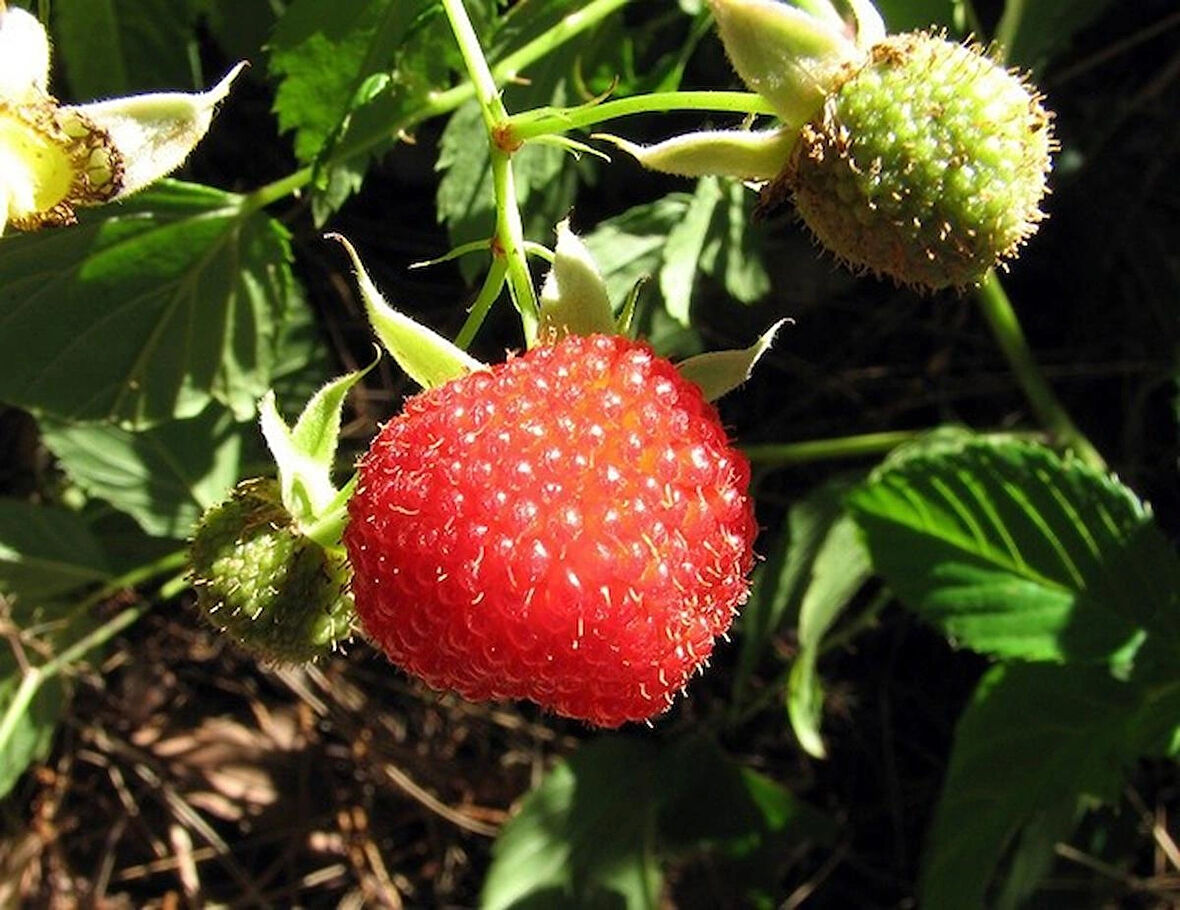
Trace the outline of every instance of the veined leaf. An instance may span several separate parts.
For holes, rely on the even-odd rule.
[[[848,505],[865,534],[875,567],[903,602],[966,647],[1004,657],[1064,661],[1127,661],[1141,641],[1145,630],[1177,639],[1180,568],[1140,500],[1115,480],[1077,463],[1064,463],[1047,449],[1029,444],[985,439],[892,458],[848,498]]]
[[[70,424],[49,419],[40,421],[44,440],[73,480],[89,494],[103,499],[134,518],[144,531],[156,537],[187,538],[204,510],[222,499],[240,476],[242,453],[248,439],[258,436],[256,425],[235,423],[231,414],[215,403],[197,417],[165,423],[138,433],[105,424]]]
[[[269,385],[283,322],[300,295],[289,268],[288,234],[262,212],[242,212],[242,197],[201,186],[166,181],[116,207],[88,213],[80,226],[5,238],[0,245],[0,361],[0,400],[67,421],[104,420],[141,428],[169,419],[196,416],[215,398],[228,406],[240,420],[253,416],[256,401]]]

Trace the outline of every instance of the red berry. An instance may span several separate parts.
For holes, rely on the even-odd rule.
[[[354,571],[353,594],[367,635],[397,664],[436,688],[456,691],[469,699],[527,698],[555,712],[609,727],[653,717],[667,709],[746,599],[756,528],[748,490],[749,462],[729,444],[716,412],[697,388],[642,342],[601,335],[570,337],[410,398],[403,413],[385,426],[362,461],[345,540]]]

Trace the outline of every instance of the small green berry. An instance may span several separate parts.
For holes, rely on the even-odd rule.
[[[1045,193],[1053,146],[1049,115],[1025,82],[978,51],[925,32],[888,37],[871,48],[865,60],[849,65],[817,117],[803,127],[801,138],[783,172],[767,190],[769,199],[788,191],[803,219],[823,245],[850,265],[888,276],[904,284],[932,289],[972,284],[990,268],[1014,256],[1044,216],[1038,206]]]
[[[245,649],[262,658],[278,662],[307,662],[327,653],[350,633],[354,612],[351,594],[347,593],[348,573],[343,555],[335,555],[302,534],[281,502],[278,484],[272,480],[255,479],[241,483],[227,500],[209,509],[199,522],[190,550],[192,577],[201,611],[213,626],[232,635]]]

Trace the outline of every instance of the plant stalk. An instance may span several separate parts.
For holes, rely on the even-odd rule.
[[[1076,426],[1046,380],[1031,351],[1013,306],[993,268],[975,290],[975,295],[996,341],[1007,360],[1039,421],[1061,445],[1072,450],[1085,463],[1099,470],[1107,470],[1105,460],[1089,440]]]

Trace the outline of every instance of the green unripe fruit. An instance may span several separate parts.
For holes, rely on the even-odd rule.
[[[281,502],[278,484],[270,480],[252,480],[241,483],[226,501],[209,509],[198,524],[189,554],[199,608],[213,626],[230,634],[247,650],[264,659],[280,662],[305,662],[324,655],[350,634],[354,612],[351,595],[347,593],[348,573],[343,555],[334,555],[301,533]]]
[[[927,33],[891,36],[873,47],[864,61],[847,66],[817,117],[803,127],[802,137],[786,167],[768,192],[789,191],[803,219],[824,246],[854,267],[889,276],[904,284],[932,289],[972,284],[989,268],[1015,255],[1043,217],[1040,207],[1054,147],[1049,116],[1027,84],[976,50]]]

